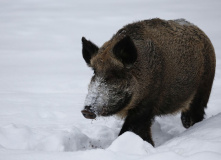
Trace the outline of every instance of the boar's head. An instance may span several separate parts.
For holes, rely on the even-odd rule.
[[[119,39],[111,40],[107,42],[99,49],[93,42],[86,40],[83,36],[82,41],[83,48],[82,51],[83,57],[89,67],[93,68],[94,74],[91,79],[88,89],[88,93],[85,100],[85,106],[83,111],[82,109],[82,113],[86,118],[93,119],[97,116],[109,116],[115,114],[120,111],[130,103],[132,96],[133,91],[132,90],[133,82],[134,78],[132,74],[131,69],[133,65],[137,59],[137,50],[133,42],[129,36],[124,37]]]

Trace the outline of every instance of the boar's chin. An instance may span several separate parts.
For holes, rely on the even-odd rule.
[[[131,99],[132,96],[128,94],[125,95],[127,96],[123,97],[125,98],[120,100],[116,103],[118,104],[107,106],[102,107],[102,111],[99,113],[98,111],[98,117],[99,115],[102,116],[110,116],[115,114],[122,110],[124,108],[130,103]]]

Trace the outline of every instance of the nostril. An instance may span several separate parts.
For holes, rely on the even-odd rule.
[[[84,117],[88,119],[95,119],[96,118],[96,114],[92,112],[85,109],[81,111]]]
[[[85,106],[85,109],[83,109],[89,111],[91,108],[91,106]]]

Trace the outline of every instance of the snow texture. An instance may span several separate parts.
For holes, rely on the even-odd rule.
[[[0,160],[27,160],[34,159],[47,160],[51,159],[56,160],[120,160],[124,159],[131,160],[160,160],[165,159],[178,160],[188,159],[193,160],[221,160],[221,97],[221,44],[221,20],[220,0],[188,0],[184,1],[168,0],[120,0],[92,0],[62,0],[1,0],[0,5],[0,109]],[[208,36],[214,45],[217,59],[216,75],[213,88],[206,115],[205,120],[187,129],[183,128],[180,119],[180,114],[157,117],[152,127],[153,139],[156,145],[154,148],[132,132],[127,132],[118,137],[123,121],[114,117],[100,118],[93,120],[85,119],[81,114],[92,72],[82,58],[81,37],[86,37],[100,46],[112,36],[119,29],[126,24],[136,21],[156,17],[169,20],[183,18],[201,28]],[[94,97],[97,93],[93,91],[88,97],[85,103]],[[186,24],[182,19],[178,23]],[[98,103],[107,103],[105,99]],[[91,102],[97,103],[95,99]]]
[[[108,99],[110,99],[109,94],[109,89],[107,85],[104,80],[100,77],[96,76],[95,79],[96,80],[91,81],[91,82],[88,88],[88,93],[85,100],[85,106],[90,106],[93,111],[97,114],[97,113],[102,111],[102,107],[107,106],[108,104]]]

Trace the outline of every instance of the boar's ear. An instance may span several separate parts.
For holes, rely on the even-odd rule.
[[[82,37],[82,54],[84,59],[88,65],[90,65],[90,61],[93,56],[97,53],[99,48],[93,43],[92,42],[85,39],[85,37]]]
[[[125,37],[116,44],[113,49],[113,52],[117,59],[118,58],[124,65],[124,66],[128,67],[132,65],[133,65],[133,64],[137,59],[137,50],[133,42],[129,36],[127,36]]]

